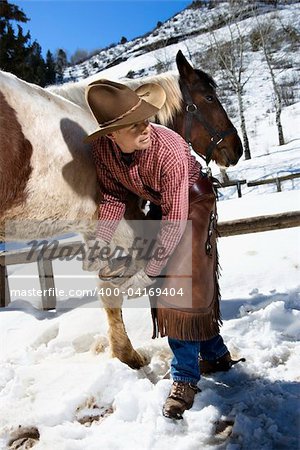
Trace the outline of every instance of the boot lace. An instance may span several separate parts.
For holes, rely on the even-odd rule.
[[[188,391],[188,389],[192,389],[196,392],[199,392],[199,389],[195,386],[189,383],[178,382],[174,382],[172,388],[172,390],[170,396],[171,397],[182,400],[184,400],[186,391]]]

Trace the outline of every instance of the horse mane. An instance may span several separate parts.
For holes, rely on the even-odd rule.
[[[85,89],[88,83],[84,80],[76,82],[70,82],[60,85],[54,85],[46,87],[46,90],[50,91],[50,92],[55,94],[68,100],[84,109],[88,109],[85,99]]]
[[[179,75],[175,72],[168,72],[166,73],[132,80],[124,78],[119,80],[121,82],[125,84],[132,89],[135,89],[142,84],[149,83],[156,83],[162,86],[166,93],[166,101],[162,109],[157,114],[156,118],[160,124],[165,125],[170,124],[176,113],[181,109],[182,103],[182,96],[179,84]],[[84,109],[89,110],[88,106],[85,100],[85,87],[92,81],[96,81],[94,76],[93,80],[89,79],[82,80],[78,82],[71,82],[57,86],[51,86],[46,89],[74,103]],[[98,74],[98,79],[102,78]]]
[[[132,89],[136,89],[138,87],[142,84],[149,83],[157,83],[165,90],[166,94],[166,101],[162,109],[157,113],[156,117],[159,123],[163,125],[166,125],[171,123],[176,113],[181,109],[182,105],[182,95],[179,84],[179,77],[177,73],[173,72],[166,72],[168,73],[131,80],[127,79],[122,80],[122,82]]]

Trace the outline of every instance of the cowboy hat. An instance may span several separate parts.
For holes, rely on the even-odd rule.
[[[160,85],[153,83],[148,83],[141,86],[135,90],[133,90],[123,84],[103,79],[90,83],[86,88],[85,97],[92,114],[97,122],[99,126],[97,130],[85,138],[85,142],[89,142],[99,137],[130,125],[147,119],[153,116],[160,110],[164,103],[166,98],[165,92]]]

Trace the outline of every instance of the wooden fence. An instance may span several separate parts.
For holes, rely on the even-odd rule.
[[[233,236],[237,235],[276,230],[280,229],[296,227],[300,226],[300,211],[294,211],[290,212],[282,213],[271,215],[254,217],[250,218],[241,219],[232,221],[220,222],[218,225],[218,230],[221,237]]]
[[[71,258],[81,253],[83,242],[69,242],[61,243],[54,249],[46,249],[41,258],[41,247],[32,251],[29,258],[29,248],[0,253],[0,306],[4,308],[10,301],[10,294],[7,270],[7,265],[22,264],[26,264],[36,262],[38,266],[38,271],[42,294],[42,305],[44,310],[54,309],[56,305],[55,287],[52,262],[54,259],[61,258],[66,247],[68,248],[67,257]],[[261,232],[273,230],[300,226],[300,211],[294,211],[285,213],[241,219],[232,221],[220,222],[218,226],[220,237],[225,237],[251,233]],[[47,295],[47,292],[51,292],[51,295]],[[52,291],[48,290],[52,287]]]
[[[0,253],[0,306],[3,307],[7,305],[10,301],[10,293],[8,279],[7,266],[19,264],[37,263],[39,278],[42,294],[42,303],[43,309],[48,310],[56,307],[56,303],[55,288],[52,262],[54,259],[61,258],[63,250],[68,249],[68,258],[74,257],[80,253],[83,243],[79,241],[74,242],[67,242],[61,243],[54,248],[52,247],[46,250],[41,254],[42,249],[40,247],[33,250],[27,248]],[[53,287],[53,295],[47,295],[47,293]]]
[[[230,180],[225,182],[221,182],[221,186],[216,188],[218,190],[223,188],[232,187],[236,186],[238,197],[241,198],[242,196],[242,185],[246,185],[249,187],[254,187],[262,185],[272,184],[276,184],[277,192],[282,192],[282,183],[286,181],[295,179],[300,178],[300,173],[293,173],[286,175],[282,176],[278,176],[271,178],[256,180],[252,181],[248,181],[246,179],[236,180]]]

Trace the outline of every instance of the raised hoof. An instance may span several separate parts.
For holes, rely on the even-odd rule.
[[[128,355],[126,358],[123,358],[119,357],[119,359],[133,369],[138,370],[145,366],[149,364],[149,359],[145,356],[135,351],[128,359]]]

